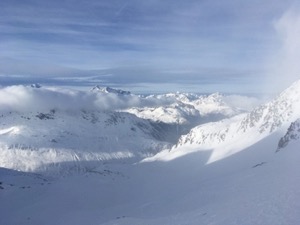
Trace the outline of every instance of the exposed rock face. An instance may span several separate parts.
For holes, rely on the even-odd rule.
[[[281,149],[286,147],[291,141],[300,139],[300,119],[297,119],[295,122],[291,123],[290,127],[288,128],[287,132],[280,140],[278,144],[277,152],[278,151],[282,150]]]

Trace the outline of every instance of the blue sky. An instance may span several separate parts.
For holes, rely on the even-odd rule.
[[[212,92],[216,91],[242,93],[261,92],[268,80],[274,80],[271,74],[275,71],[285,72],[284,67],[291,68],[286,61],[281,70],[277,69],[280,58],[289,53],[285,52],[286,36],[300,37],[292,33],[288,26],[297,16],[296,10],[298,5],[294,1],[270,0],[259,1],[227,0],[144,0],[91,0],[87,1],[73,0],[0,0],[0,84],[4,85],[34,83],[38,82],[45,85],[75,86],[81,88],[93,86],[97,84],[117,87],[138,92],[155,92],[180,91]],[[298,77],[294,74],[288,82]],[[294,73],[299,71],[296,67]]]

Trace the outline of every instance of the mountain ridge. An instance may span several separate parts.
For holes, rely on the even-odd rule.
[[[266,137],[270,134],[282,128],[287,128],[291,122],[300,116],[300,80],[294,83],[273,100],[256,108],[248,113],[238,115],[231,118],[222,120],[215,122],[206,123],[192,128],[188,134],[181,136],[177,144],[169,151],[165,151],[152,158],[146,160],[168,160],[176,158],[194,151],[202,151],[214,149],[210,162],[216,160],[226,157],[239,151]]]

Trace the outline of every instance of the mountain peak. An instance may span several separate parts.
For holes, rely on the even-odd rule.
[[[300,80],[298,80],[295,82],[289,87],[283,91],[280,95],[281,96],[288,96],[288,97],[293,99],[296,98],[294,97],[299,98],[300,94]]]
[[[105,87],[98,85],[97,85],[90,90],[93,92],[98,92],[109,93],[113,93],[119,95],[130,95],[131,93],[132,92],[122,90],[120,89],[116,89],[109,87]]]
[[[41,88],[42,86],[40,84],[36,83],[35,84],[31,84],[30,87],[33,88]]]

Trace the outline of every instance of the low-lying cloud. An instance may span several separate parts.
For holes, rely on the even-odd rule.
[[[13,111],[26,112],[47,112],[53,109],[57,110],[70,111],[88,110],[95,111],[109,111],[126,109],[134,107],[142,108],[145,107],[152,107],[169,106],[178,102],[182,104],[180,96],[172,95],[153,95],[145,97],[132,94],[122,94],[111,92],[107,92],[98,89],[89,91],[83,91],[50,87],[40,87],[17,85],[19,86],[11,86],[0,88],[0,111],[5,112]],[[260,102],[256,98],[234,95],[222,96],[221,101],[233,108],[240,108],[246,110],[250,110]],[[197,95],[185,95],[191,97],[190,102],[185,102],[185,104],[194,105],[193,100],[197,99]]]
[[[47,111],[52,109],[69,110],[112,110],[123,109],[131,107],[157,106],[162,105],[170,104],[176,100],[172,98],[159,99],[153,98],[141,98],[137,95],[120,95],[113,93],[106,93],[98,91],[82,91],[57,88],[36,88],[29,86],[17,85],[19,86],[13,86],[5,87],[0,89],[0,111]]]

